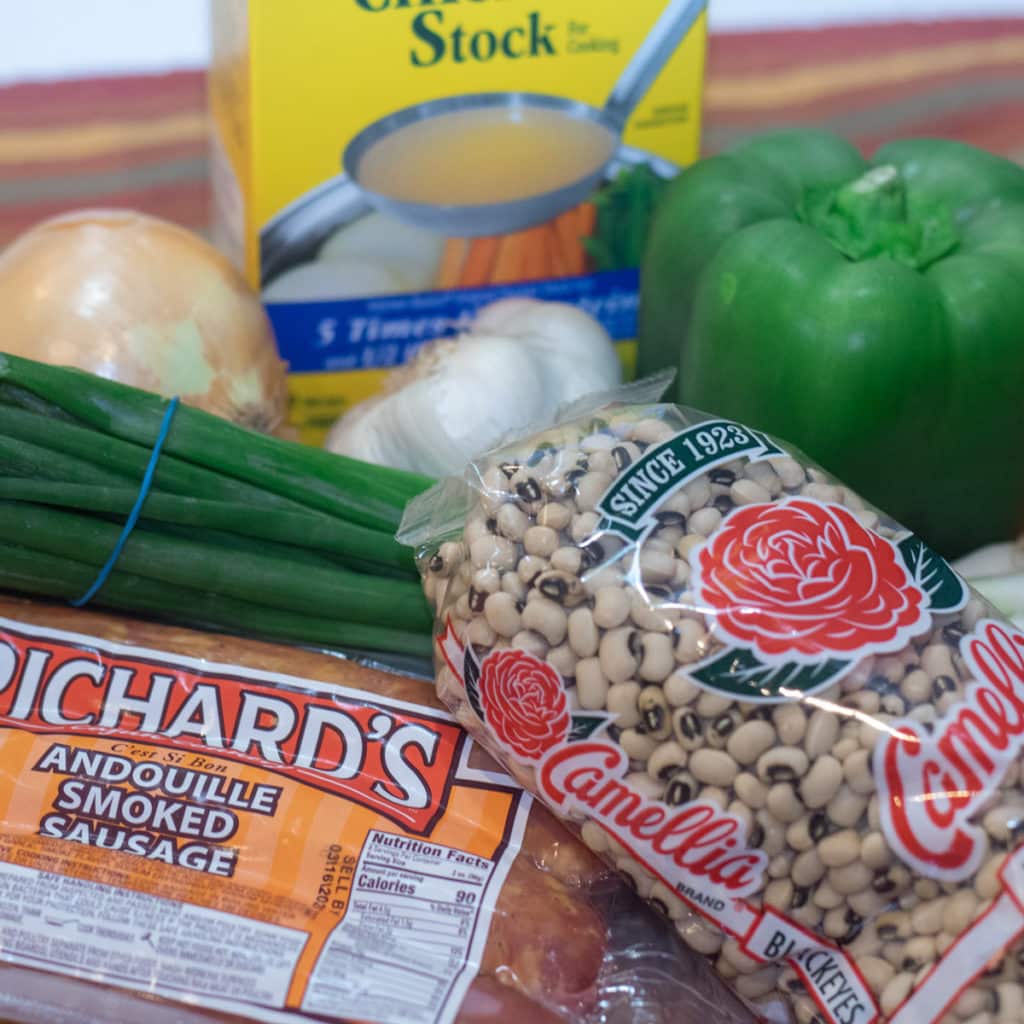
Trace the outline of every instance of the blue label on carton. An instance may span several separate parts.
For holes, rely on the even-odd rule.
[[[391,368],[406,362],[423,343],[467,329],[479,308],[503,298],[522,296],[577,305],[598,319],[616,342],[636,338],[639,273],[635,268],[597,273],[578,277],[452,291],[394,295],[366,299],[266,304],[281,354],[293,372],[337,371]]]

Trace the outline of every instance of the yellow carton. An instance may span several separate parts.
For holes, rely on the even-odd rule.
[[[304,440],[316,444],[345,407],[375,392],[388,369],[407,360],[424,341],[459,330],[482,305],[506,295],[528,295],[577,303],[601,319],[631,364],[637,305],[637,266],[652,206],[667,180],[698,155],[707,0],[265,0],[217,0],[212,4],[214,53],[209,86],[214,135],[215,237],[260,288],[291,375],[291,418]]]

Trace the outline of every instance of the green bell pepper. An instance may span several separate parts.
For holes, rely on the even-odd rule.
[[[794,131],[756,137],[730,152],[699,161],[671,183],[657,210],[642,265],[638,369],[641,374],[678,366],[677,397],[683,404],[741,421],[791,442],[950,558],[1024,527],[1024,167],[952,140],[913,139],[889,143],[867,161],[848,142],[826,133]]]

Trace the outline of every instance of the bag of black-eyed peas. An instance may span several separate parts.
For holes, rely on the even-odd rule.
[[[1024,1022],[1024,796],[1019,754],[1024,743],[1024,636],[970,589],[931,548],[782,442],[738,424],[665,405],[615,403],[489,453],[409,506],[400,537],[417,547],[427,595],[437,612],[437,691],[466,727],[524,783],[632,880],[766,1021],[804,1024],[1007,1024]]]

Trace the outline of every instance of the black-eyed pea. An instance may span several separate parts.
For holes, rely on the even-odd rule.
[[[687,664],[699,660],[707,654],[709,642],[707,631],[703,624],[692,618],[682,618],[676,626],[677,637],[674,654],[677,661],[683,664]]]
[[[470,544],[470,557],[473,567],[477,569],[490,568],[501,571],[512,569],[516,566],[518,554],[518,548],[516,544],[506,538],[489,533],[484,533]]]
[[[729,739],[743,720],[741,712],[734,708],[729,708],[711,718],[706,724],[705,733],[706,742],[712,747],[720,750],[726,747]]]
[[[652,801],[661,800],[666,788],[664,782],[653,778],[645,771],[634,771],[626,774],[623,781],[629,789]]]
[[[794,887],[790,879],[784,877],[774,879],[767,884],[764,891],[764,903],[784,913],[789,909],[793,897]]]
[[[547,598],[564,607],[573,607],[579,604],[586,596],[583,586],[578,577],[557,569],[550,569],[536,576],[533,582],[534,589]]]
[[[756,823],[755,822],[753,811],[739,800],[732,800],[725,809],[728,813],[742,822],[746,833],[749,837]]]
[[[518,575],[524,584],[530,587],[538,576],[550,568],[550,563],[542,557],[530,555],[524,555],[518,562],[515,568]]]
[[[786,849],[785,834],[784,828],[774,817],[768,809],[764,808],[758,811],[755,816],[755,824],[751,832],[751,845],[760,849],[770,858],[774,857]]]
[[[772,719],[778,735],[779,741],[786,746],[795,746],[801,743],[806,732],[807,718],[802,708],[797,703],[787,703],[776,706],[772,713]]]
[[[812,849],[798,854],[792,864],[792,879],[795,885],[803,887],[815,886],[825,875],[826,869],[819,856],[817,850]]]
[[[872,890],[882,896],[890,900],[900,898],[910,890],[913,883],[913,879],[908,870],[901,864],[897,863],[876,874],[872,884]]]
[[[665,680],[663,691],[670,705],[674,707],[681,707],[694,703],[702,691],[693,680],[680,670],[676,670]]]
[[[894,967],[882,958],[875,956],[863,956],[858,958],[857,965],[864,979],[875,994],[879,994],[892,978],[895,972]]]
[[[659,744],[651,753],[647,762],[647,771],[652,777],[666,783],[674,773],[684,767],[687,763],[688,753],[675,740],[668,740]]]
[[[845,759],[843,763],[844,776],[847,785],[856,793],[869,797],[875,790],[875,784],[870,761],[871,755],[868,750],[861,748]]]
[[[882,1012],[888,1016],[899,1006],[904,1002],[914,986],[914,974],[909,972],[903,972],[894,975],[882,990],[879,1001]]]
[[[600,521],[600,516],[595,512],[581,512],[574,515],[569,527],[569,535],[571,540],[578,545],[582,544],[591,538],[596,531]]]
[[[546,659],[564,678],[572,680],[575,676],[576,666],[578,662],[578,658],[566,642],[548,651]]]
[[[688,765],[690,770],[698,780],[713,786],[730,787],[738,773],[738,767],[736,763],[725,751],[708,748],[703,748],[695,751],[690,755]]]
[[[793,489],[801,486],[805,483],[806,479],[803,467],[790,456],[778,456],[767,460],[786,489]]]
[[[756,761],[756,775],[769,786],[779,783],[794,783],[803,778],[809,767],[808,757],[800,747],[792,746],[782,746],[770,749],[761,755]]]
[[[739,799],[747,806],[753,809],[758,810],[765,807],[767,798],[767,788],[754,774],[747,772],[742,772],[735,777],[733,784],[733,789]]]
[[[546,656],[549,646],[544,637],[537,632],[527,629],[522,629],[512,637],[511,646],[528,652],[541,660]]]
[[[823,920],[823,932],[829,937],[836,940],[842,939],[847,933],[850,927],[852,915],[845,906],[839,906],[825,912]]]
[[[609,690],[609,682],[602,672],[599,659],[592,657],[580,659],[576,664],[575,671],[577,697],[581,708],[588,710],[601,710],[605,708]]]
[[[823,839],[817,849],[822,863],[829,868],[843,867],[857,860],[860,854],[860,838],[858,832],[853,829],[846,829],[833,833]]]
[[[769,789],[766,800],[766,808],[775,818],[778,822],[784,825],[798,820],[804,813],[805,809],[797,794],[794,786],[790,782],[773,784]]]
[[[522,614],[522,626],[542,635],[552,647],[564,643],[567,631],[567,616],[564,608],[546,597],[529,601],[524,608]]]
[[[883,945],[878,936],[872,919],[865,919],[857,936],[846,946],[850,955],[858,959],[863,956],[877,956],[884,960]]]
[[[844,905],[846,901],[844,895],[840,893],[831,886],[826,878],[814,888],[812,898],[815,905],[823,910],[828,911]]]
[[[467,627],[463,639],[464,643],[468,645],[476,645],[488,648],[493,646],[497,638],[496,632],[484,617],[475,617]]]
[[[1017,1024],[1024,1019],[1024,991],[1019,984],[1008,982],[1003,982],[996,985],[995,992],[995,1008],[996,1020],[1003,1024]]]
[[[780,879],[789,877],[794,859],[793,851],[785,850],[770,860],[767,869],[767,876],[773,879]]]
[[[881,697],[875,690],[863,689],[843,696],[841,703],[843,707],[859,712],[863,715],[875,715],[880,709]]]
[[[661,687],[650,685],[643,687],[638,698],[638,708],[641,718],[640,728],[656,739],[661,740],[667,739],[672,733],[672,724],[668,704]]]
[[[515,572],[507,572],[502,576],[501,587],[501,591],[510,595],[518,602],[524,600],[526,595],[526,585]]]
[[[718,529],[722,521],[722,513],[716,508],[712,506],[704,506],[691,513],[688,520],[688,526],[691,533],[699,535],[703,538],[707,538]]]
[[[644,730],[641,722],[640,728],[634,727],[623,729],[618,738],[619,744],[632,761],[641,761],[646,762],[651,756],[658,745],[657,739],[651,736]]]
[[[751,719],[738,725],[726,741],[726,750],[739,765],[748,766],[752,764],[775,743],[776,731],[770,722],[762,719]]]
[[[593,851],[600,854],[609,850],[610,848],[608,837],[604,830],[592,822],[587,821],[582,824],[580,831],[580,837],[587,846]]]
[[[825,807],[837,793],[843,781],[843,769],[841,763],[832,756],[825,754],[818,757],[800,783],[800,795],[807,808],[818,809]]]
[[[615,717],[615,724],[622,728],[636,727],[641,721],[638,705],[638,700],[641,689],[640,683],[630,680],[610,685],[607,693],[606,706],[607,711]]]
[[[957,674],[950,647],[944,643],[933,643],[925,647],[921,653],[921,667],[933,682],[937,677],[947,676],[956,679]]]
[[[985,813],[982,820],[986,832],[997,842],[1007,843],[1016,838],[1024,827],[1024,808],[1018,803],[1002,803]]]
[[[500,535],[512,541],[521,541],[529,526],[529,518],[516,503],[505,503],[498,508],[495,517],[495,525]]]
[[[681,561],[688,562],[692,551],[706,541],[706,537],[697,533],[687,533],[676,542],[675,551]]]
[[[943,928],[943,913],[946,901],[942,896],[917,905],[911,910],[911,931],[917,936],[930,936],[937,935]]]
[[[671,806],[679,806],[695,801],[700,790],[700,785],[689,770],[683,769],[673,774],[668,780],[663,798],[665,803]]]
[[[478,569],[472,576],[471,591],[486,596],[492,594],[500,589],[502,574],[496,569],[492,567]]]
[[[627,626],[608,630],[602,637],[599,644],[599,656],[604,673],[609,680],[616,683],[625,681],[634,675],[638,666],[640,653],[639,634],[631,627]]]
[[[719,959],[715,963],[714,968],[717,975],[723,980],[730,984],[739,976],[738,970],[730,962]]]
[[[933,879],[927,878],[916,878],[913,883],[913,892],[918,901],[928,902],[938,898],[942,890],[939,882]]]
[[[704,785],[701,789],[696,799],[700,802],[713,804],[723,810],[725,810],[729,802],[729,795],[726,789],[718,786],[708,785]]]
[[[770,465],[764,462],[746,463],[742,470],[743,476],[757,483],[768,492],[770,496],[776,496],[782,490],[782,483],[778,475]]]
[[[683,705],[672,709],[671,714],[672,730],[677,742],[687,751],[694,751],[704,745],[704,723],[693,708]]]
[[[638,670],[640,678],[652,682],[660,682],[666,679],[672,672],[675,666],[675,662],[673,650],[673,640],[669,634],[649,632],[644,634],[641,639],[642,659]]]
[[[926,671],[920,668],[916,668],[906,674],[900,684],[900,692],[904,699],[913,705],[923,704],[929,700],[931,695],[931,681]]]
[[[978,902],[978,898],[972,888],[961,888],[947,899],[943,909],[942,930],[952,935],[958,935],[966,929],[973,919],[974,912]]]
[[[683,901],[669,888],[659,881],[655,881],[648,899],[651,904],[664,915],[674,921],[680,920],[688,913],[688,909]]]
[[[597,654],[599,646],[600,635],[592,617],[591,609],[585,607],[575,609],[569,613],[567,624],[567,632],[568,642],[574,653],[580,658],[590,658]]]
[[[519,613],[518,601],[511,595],[502,590],[490,595],[483,603],[483,614],[488,626],[494,630],[500,637],[514,637],[522,627],[522,619]]]
[[[626,882],[637,894],[643,898],[649,897],[653,888],[655,879],[630,857],[624,857],[616,860],[616,867]]]
[[[892,733],[887,724],[894,720],[894,716],[880,712],[867,721],[861,721],[858,738],[859,746],[871,752],[880,738],[888,737]]]
[[[668,642],[669,652],[673,647],[672,630],[680,614],[678,609],[660,604],[650,591],[632,590],[630,594],[630,619],[637,628],[643,631],[663,635]],[[674,656],[665,675],[675,668]]]
[[[574,513],[566,504],[558,502],[548,502],[537,512],[536,521],[538,525],[550,528],[556,531],[562,531],[570,525]],[[566,551],[575,550],[570,548],[559,549]],[[569,571],[578,571],[574,569]]]
[[[698,698],[695,707],[698,714],[706,719],[712,719],[722,714],[731,708],[733,701],[728,697],[720,694],[707,691],[703,691]]]
[[[884,896],[877,893],[870,888],[848,894],[845,898],[853,910],[863,918],[868,919],[873,918],[883,911],[889,908],[891,901]]]
[[[689,500],[691,509],[699,509],[710,501],[712,497],[712,490],[707,475],[702,475],[689,482],[682,490]]]
[[[803,815],[799,820],[790,825],[787,831],[787,842],[793,849],[801,852],[815,846],[831,829],[826,815],[820,812]]]
[[[629,427],[628,438],[640,444],[656,444],[669,439],[675,435],[673,428],[663,420],[652,417],[648,417],[637,421]]]
[[[856,751],[860,746],[858,735],[853,735],[841,738],[834,746],[832,752],[833,756],[842,763],[848,756]]]
[[[813,711],[808,720],[803,741],[804,749],[808,756],[813,760],[831,752],[839,738],[840,724],[839,718],[835,713],[820,707]]]
[[[735,505],[740,506],[750,504],[770,502],[772,496],[770,491],[756,481],[748,478],[742,478],[733,482],[729,489],[729,494]]]
[[[575,486],[575,502],[580,513],[593,510],[613,481],[613,476],[607,473],[597,472],[588,472],[577,480]]]
[[[697,952],[709,956],[716,954],[720,949],[725,940],[724,934],[713,925],[695,918],[681,927],[677,926],[679,933],[687,944]]]
[[[867,810],[867,815],[869,827],[873,830],[878,831],[881,827],[881,802],[876,792],[869,799]]]
[[[776,966],[770,965],[766,967],[762,966],[757,970],[747,974],[742,974],[736,978],[733,984],[738,994],[747,999],[754,999],[762,997],[773,991],[776,987],[779,970]]]
[[[631,603],[628,591],[620,586],[606,586],[598,590],[594,596],[593,619],[596,625],[602,629],[610,630],[620,626],[630,617]]]
[[[1002,887],[998,875],[1006,854],[997,853],[986,861],[975,877],[974,882],[974,889],[981,901],[993,900],[999,893]]]
[[[464,592],[458,598],[455,603],[453,610],[454,615],[458,618],[469,620],[474,614],[471,608],[469,596],[468,592]]]
[[[860,854],[862,862],[875,871],[880,871],[887,868],[892,862],[892,854],[881,831],[873,831],[865,835],[861,843]]]
[[[861,861],[855,861],[844,866],[830,869],[828,876],[829,884],[838,892],[846,896],[865,891],[874,878],[874,872]]]
[[[909,914],[901,910],[895,910],[882,913],[874,921],[875,929],[880,940],[884,943],[898,942],[902,945],[904,941],[910,938],[913,933]]]
[[[678,591],[684,589],[690,581],[691,577],[691,571],[687,562],[676,559],[675,568],[672,578],[667,582],[670,586]]]
[[[966,1021],[976,1019],[979,1014],[984,1014],[992,1020],[991,1013],[995,1005],[995,993],[990,989],[977,985],[973,985],[965,990],[953,1004],[952,1011],[960,1019]]]
[[[809,483],[802,490],[802,494],[808,497],[825,502],[832,503],[840,503],[843,493],[841,488],[824,483]]]
[[[665,582],[673,578],[676,568],[676,560],[672,549],[663,550],[650,542],[643,545],[639,555],[639,567],[642,579],[646,582],[651,583]]]

